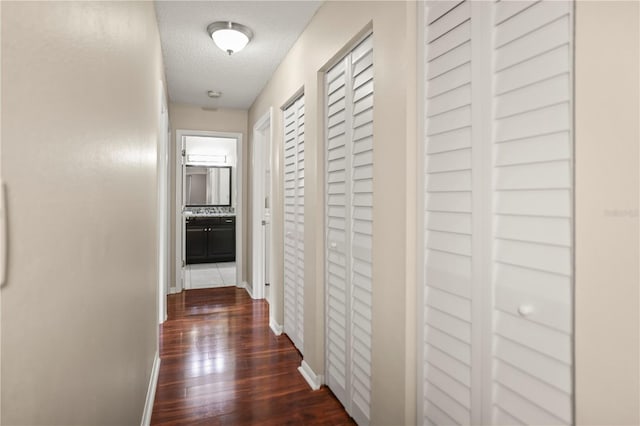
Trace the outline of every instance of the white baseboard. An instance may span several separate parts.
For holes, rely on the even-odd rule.
[[[149,426],[150,424],[153,408],[157,386],[160,368],[161,361],[158,352],[156,352],[154,359],[147,394],[143,413],[141,422],[141,426]]]
[[[252,287],[245,281],[244,281],[240,284],[236,286],[239,288],[244,288],[247,292],[251,298],[255,300],[256,298],[253,293],[252,291]]]
[[[312,389],[313,390],[317,390],[321,387],[323,379],[322,375],[317,375],[306,362],[303,360],[300,367],[297,369],[300,373],[305,379]]]
[[[283,327],[277,323],[275,319],[271,318],[270,317],[269,324],[269,325],[274,334],[277,336],[281,335],[283,331]]]
[[[251,286],[245,281],[243,281],[242,284],[243,287],[247,292],[252,299],[256,299],[255,298],[253,294]]]

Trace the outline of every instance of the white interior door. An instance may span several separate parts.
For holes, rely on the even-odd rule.
[[[252,171],[253,175],[252,186],[252,256],[253,262],[252,269],[253,273],[252,280],[252,294],[254,298],[264,298],[266,293],[265,285],[268,281],[268,261],[270,222],[270,213],[269,202],[271,190],[270,140],[271,126],[271,109],[257,121],[253,130],[254,141],[252,159]]]
[[[186,174],[186,136],[181,138],[180,169],[181,182],[182,188],[180,206],[181,251],[181,264],[180,268],[181,284],[181,289],[190,289],[190,280],[186,279],[185,275],[186,273],[186,219],[183,213],[186,204],[187,194],[189,190]]]
[[[303,354],[304,318],[304,96],[301,96],[284,110],[284,164],[285,184],[284,205],[285,223],[284,284],[284,330],[299,351]]]
[[[494,220],[493,241],[493,304],[490,317],[493,321],[493,388],[495,398],[490,420],[504,423],[514,420],[529,424],[573,424],[572,241],[573,218],[572,195],[573,190],[572,125],[573,2],[567,1],[543,1],[537,4],[513,6],[499,3],[495,5],[493,48],[494,67],[493,150]]]
[[[474,303],[472,277],[474,254],[472,248],[473,229],[472,136],[472,76],[471,27],[476,22],[471,20],[471,2],[428,2],[426,19],[426,107],[425,111],[426,157],[426,202],[425,291],[426,301],[424,330],[425,380],[424,407],[426,424],[480,424],[481,418],[472,416],[472,383],[477,382],[474,373],[481,369],[480,346],[473,341],[472,324],[482,319],[471,310]]]
[[[326,250],[325,256],[326,286],[326,383],[358,424],[368,424],[370,417],[371,385],[371,313],[372,291],[373,186],[373,38],[370,34],[342,60],[327,72],[325,84],[326,102],[326,172],[325,214]]]
[[[272,269],[270,264],[271,260],[271,202],[272,198],[271,167],[272,152],[271,139],[271,110],[269,113],[269,125],[263,131],[264,143],[263,163],[264,165],[263,184],[263,214],[262,218],[263,232],[263,282],[261,296],[267,298],[267,293],[271,280],[270,274]]]
[[[425,172],[424,201],[425,207],[423,384],[421,421],[427,424],[573,424],[572,345],[572,23],[573,3],[564,1],[514,2],[428,1],[425,17]]]

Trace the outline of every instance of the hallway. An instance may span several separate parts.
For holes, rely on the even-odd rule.
[[[306,425],[317,424],[345,425],[353,423],[340,404],[326,387],[313,392],[297,370],[301,357],[286,336],[274,336],[268,325],[268,304],[263,300],[252,300],[243,288],[228,287],[224,288],[191,290],[168,296],[168,320],[161,326],[160,343],[161,367],[151,423],[155,425],[194,424],[220,425],[263,424],[281,425],[286,424]]]
[[[355,424],[366,426],[479,425],[640,425],[640,0],[604,1],[340,0],[0,1],[0,426]],[[202,138],[229,142],[235,149],[186,150]],[[240,43],[224,47],[224,33]]]

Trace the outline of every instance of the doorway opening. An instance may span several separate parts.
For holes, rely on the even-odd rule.
[[[186,289],[207,288],[232,286],[245,287],[242,278],[242,224],[243,210],[242,199],[243,195],[242,168],[242,134],[236,133],[176,130],[176,194],[175,211],[176,223],[175,232],[176,238],[175,293]]]

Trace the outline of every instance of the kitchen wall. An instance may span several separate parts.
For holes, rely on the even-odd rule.
[[[2,423],[6,425],[119,425],[140,423],[153,362],[157,349],[157,153],[160,81],[164,78],[159,38],[152,2],[2,2],[2,174],[8,188],[9,224],[9,273],[7,285],[2,289]]]
[[[374,41],[375,106],[374,127],[374,230],[373,261],[372,424],[411,424],[415,422],[415,256],[415,195],[415,169],[415,120],[416,2],[353,2],[325,2],[318,11],[249,110],[249,127],[253,126],[269,107],[274,107],[273,149],[276,154],[273,166],[273,246],[274,266],[271,305],[278,323],[283,323],[283,193],[283,120],[281,106],[304,85],[305,93],[305,277],[304,358],[318,375],[324,371],[324,273],[323,185],[324,143],[322,138],[323,100],[319,95],[323,82],[322,70],[333,60],[343,55],[356,37],[372,24]]]
[[[243,133],[243,154],[244,158],[242,163],[243,173],[242,179],[246,184],[248,177],[248,154],[247,150],[248,140],[248,111],[235,109],[204,110],[200,107],[176,103],[169,103],[169,118],[172,131],[169,145],[170,153],[169,159],[170,165],[170,202],[172,206],[170,220],[171,229],[169,242],[170,248],[170,259],[176,259],[175,245],[175,201],[176,197],[175,188],[176,161],[175,157],[176,149],[176,130],[187,130],[210,131]],[[243,223],[243,258],[247,259],[248,246],[247,215],[249,210],[248,201],[248,191],[244,190],[242,205],[244,210]],[[172,287],[176,286],[175,279],[176,275],[175,262],[170,262],[169,282]],[[246,267],[247,261],[244,261],[243,270],[239,271],[243,281],[247,280],[247,271]]]
[[[639,192],[640,90],[640,3],[631,1],[589,2],[577,1],[576,6],[575,101],[576,247],[575,294],[575,367],[576,423],[583,425],[640,425],[640,288]]]

